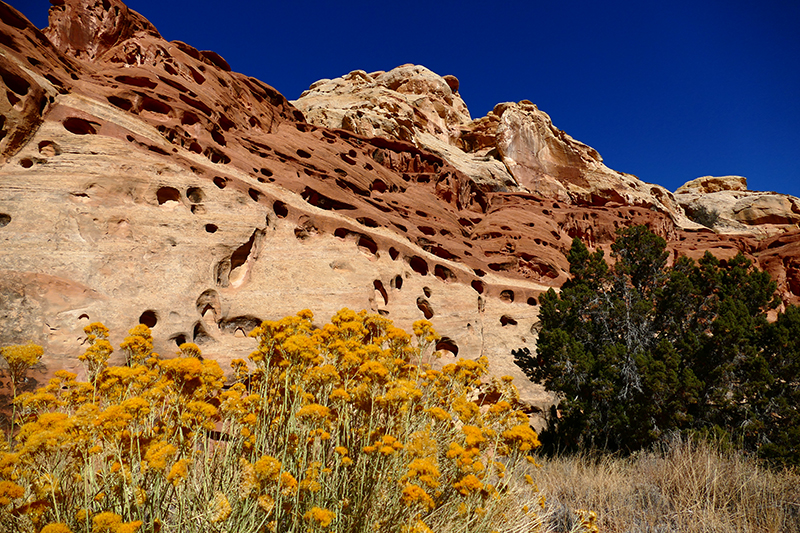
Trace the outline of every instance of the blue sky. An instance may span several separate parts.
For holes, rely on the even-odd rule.
[[[442,75],[451,73],[461,80],[461,94],[474,117],[482,116],[499,102],[529,99],[550,115],[557,127],[599,151],[608,166],[673,190],[686,181],[704,175],[744,175],[751,190],[770,190],[800,196],[800,2],[793,0],[714,1],[708,0],[661,2],[619,0],[597,1],[519,1],[499,2],[412,0],[402,2],[297,0],[291,1],[130,0],[127,5],[147,17],[167,40],[179,40],[220,53],[237,71],[259,78],[293,99],[317,79],[335,77],[356,69],[385,71],[404,63],[421,64]],[[46,26],[49,3],[45,0],[10,0],[39,27]]]

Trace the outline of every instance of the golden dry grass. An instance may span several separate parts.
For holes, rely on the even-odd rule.
[[[538,488],[548,497],[549,526],[552,531],[568,531],[573,509],[588,508],[597,512],[599,529],[604,532],[679,533],[772,533],[800,531],[800,474],[790,470],[774,471],[762,466],[755,460],[737,451],[728,450],[703,442],[699,443],[676,439],[656,451],[644,452],[626,458],[587,454],[557,457],[546,460],[537,475]]]

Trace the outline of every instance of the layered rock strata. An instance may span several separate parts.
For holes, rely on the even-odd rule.
[[[47,355],[32,377],[40,382],[60,367],[84,374],[76,356],[83,352],[84,326],[99,319],[111,328],[115,346],[140,321],[152,328],[157,352],[170,357],[182,342],[193,341],[225,367],[229,360],[247,356],[255,343],[244,335],[256,324],[310,308],[321,325],[340,307],[377,311],[407,330],[416,319],[429,318],[444,338],[438,347],[448,360],[488,355],[493,373],[515,375],[528,402],[544,406],[548,398],[537,385],[527,384],[512,360],[511,349],[535,346],[539,296],[567,279],[566,251],[575,235],[595,246],[608,247],[618,227],[645,223],[668,240],[673,253],[699,256],[708,249],[725,259],[742,250],[777,277],[787,302],[800,296],[797,232],[761,241],[747,234],[721,235],[688,220],[669,192],[606,168],[596,152],[553,127],[549,118],[529,103],[503,104],[487,117],[473,121],[458,94],[458,81],[411,65],[381,73],[355,72],[341,79],[319,82],[294,105],[268,84],[233,71],[221,56],[177,41],[166,42],[146,19],[117,1],[64,0],[51,7],[49,27],[42,33],[11,7],[0,1],[0,112],[0,345],[31,341],[44,345]],[[361,87],[336,106],[322,99],[348,86]]]

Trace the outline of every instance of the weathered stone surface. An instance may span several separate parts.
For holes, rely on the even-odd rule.
[[[0,345],[33,340],[45,346],[46,356],[35,377],[39,382],[60,367],[79,372],[84,326],[99,319],[111,328],[116,345],[137,322],[151,323],[157,351],[171,356],[182,341],[193,341],[221,363],[249,354],[255,342],[243,335],[257,323],[310,308],[321,325],[341,306],[380,312],[408,330],[414,320],[428,316],[445,339],[440,347],[463,358],[490,357],[493,373],[515,375],[527,400],[541,407],[548,401],[540,386],[526,384],[511,358],[511,349],[534,346],[540,293],[567,280],[566,253],[574,236],[607,250],[618,227],[644,223],[668,240],[672,253],[698,257],[708,250],[725,259],[742,250],[777,278],[786,301],[797,301],[800,291],[800,232],[761,242],[749,234],[723,235],[684,221],[667,191],[605,168],[596,152],[554,128],[548,118],[529,103],[499,105],[491,115],[473,122],[457,92],[458,82],[410,64],[384,73],[356,71],[341,78],[317,82],[295,107],[272,87],[231,70],[223,58],[179,42],[167,42],[139,15],[112,1],[66,0],[55,5],[46,37],[12,8],[0,2],[0,44],[2,128],[0,182]],[[737,211],[755,221],[772,207],[756,203]],[[529,190],[515,175],[553,185],[555,192]]]
[[[373,78],[360,70],[337,79],[317,82],[295,102],[310,123],[331,128],[341,128],[369,136],[381,136],[409,141],[440,156],[472,179],[484,191],[517,191],[576,205],[597,206],[609,204],[653,208],[669,214],[678,225],[689,228],[697,226],[686,218],[670,192],[662,187],[645,183],[633,176],[607,169],[596,151],[553,126],[551,118],[529,102],[499,104],[485,117],[473,121],[459,96],[448,91],[448,81],[420,66],[404,65]]]
[[[800,199],[792,196],[768,192],[748,191],[746,178],[737,176],[714,177],[708,176],[690,181],[679,188],[674,195],[691,219],[708,222],[710,213],[714,221],[713,230],[722,233],[746,233],[761,237],[770,236],[796,230],[800,219]]]
[[[747,178],[740,176],[724,176],[720,177],[706,176],[689,181],[677,189],[675,194],[687,194],[691,193],[702,194],[706,194],[724,191],[747,191]]]

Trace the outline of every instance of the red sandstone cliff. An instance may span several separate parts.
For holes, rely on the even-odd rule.
[[[220,55],[179,42],[166,42],[146,19],[118,1],[64,0],[51,7],[50,26],[41,32],[10,6],[0,2],[0,112],[0,345],[32,340],[47,347],[41,377],[61,366],[80,372],[75,356],[82,352],[83,326],[99,319],[111,327],[116,342],[139,320],[152,326],[158,352],[170,355],[181,341],[196,341],[208,356],[226,359],[248,355],[253,341],[242,335],[260,321],[311,308],[322,322],[343,306],[380,312],[407,329],[416,318],[428,317],[445,338],[439,347],[468,358],[489,355],[495,372],[523,377],[511,360],[510,349],[535,345],[538,296],[567,278],[565,252],[576,235],[594,246],[609,246],[618,227],[644,223],[668,240],[673,253],[698,257],[708,250],[724,259],[742,251],[776,278],[784,301],[797,302],[800,295],[800,234],[796,229],[795,199],[781,196],[765,207],[757,203],[723,234],[690,222],[683,208],[698,200],[606,168],[595,150],[569,137],[530,102],[499,104],[489,116],[473,120],[458,93],[458,81],[411,64],[378,74],[357,71],[337,79],[317,82],[294,104],[262,81],[234,72]],[[543,399],[538,388],[527,387],[528,399]],[[757,218],[767,207],[780,215]]]

